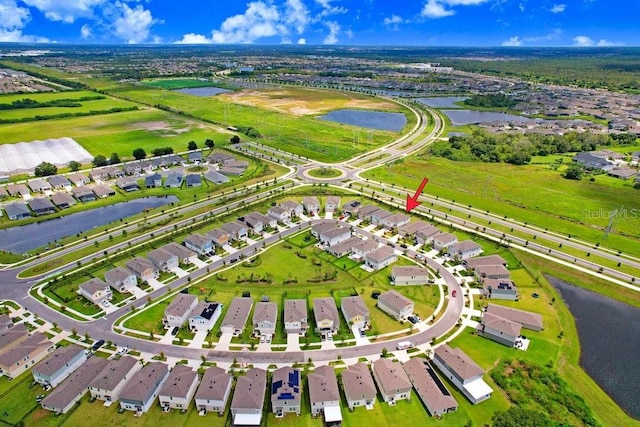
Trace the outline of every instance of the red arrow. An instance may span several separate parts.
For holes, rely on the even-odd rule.
[[[422,203],[418,201],[418,199],[422,192],[425,186],[428,182],[428,178],[423,178],[423,179],[416,192],[412,198],[409,194],[407,194],[406,207],[406,211],[409,212],[421,204]]]

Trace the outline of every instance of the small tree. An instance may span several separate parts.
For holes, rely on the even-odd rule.
[[[146,153],[144,149],[140,148],[135,148],[137,149],[134,149],[132,154],[136,160],[141,160],[145,158],[146,158]]]
[[[569,166],[566,171],[564,177],[568,179],[575,180],[581,180],[582,177],[584,172],[584,168],[579,164],[578,163],[574,163]]]
[[[240,141],[240,139],[238,135],[234,135],[230,138],[230,142],[233,144],[238,144]]]
[[[96,167],[106,166],[108,162],[107,161],[106,157],[103,155],[99,155],[95,156],[92,162],[92,164]]]
[[[206,139],[205,142],[205,146],[210,149],[213,149],[215,146],[215,144],[213,140],[211,139]]]
[[[38,165],[35,168],[34,172],[35,176],[39,177],[55,175],[57,172],[57,167],[51,163],[47,162],[43,162]]]
[[[188,150],[193,151],[191,150],[196,150],[198,148],[196,142],[192,140],[188,142]]]
[[[112,164],[117,164],[121,163],[118,153],[113,152],[115,153],[112,153],[109,160],[109,164],[114,165]]]
[[[81,166],[80,162],[73,160],[68,163],[68,167],[69,167],[71,171],[75,172],[79,170],[81,167]]]

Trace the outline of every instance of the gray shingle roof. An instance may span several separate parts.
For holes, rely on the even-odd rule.
[[[199,386],[195,395],[195,399],[212,400],[222,400],[229,385],[233,378],[231,374],[226,373],[224,369],[217,367],[211,367],[206,369],[202,378]]]
[[[159,395],[164,396],[169,396],[179,398],[186,398],[188,392],[194,381],[198,376],[197,372],[190,367],[186,365],[179,364],[174,367],[161,388]]]
[[[74,344],[70,344],[70,345],[58,348],[33,368],[33,373],[38,373],[43,376],[51,376],[80,354],[85,352],[83,348]]]
[[[259,368],[253,368],[246,372],[245,376],[240,376],[237,381],[231,405],[232,410],[242,409],[259,410],[263,410],[265,391],[266,391],[267,379],[266,371]]]
[[[126,355],[117,360],[115,359],[110,360],[108,364],[100,372],[90,384],[89,387],[105,390],[114,390],[126,375],[138,362],[138,360],[130,356]]]
[[[309,394],[311,403],[317,402],[340,401],[340,396],[335,371],[333,367],[329,366],[320,366],[312,373],[308,375]]]
[[[120,399],[132,401],[143,401],[150,395],[150,391],[155,388],[159,380],[167,375],[169,369],[167,365],[161,362],[151,362],[135,373],[128,383],[125,386],[120,395]]]

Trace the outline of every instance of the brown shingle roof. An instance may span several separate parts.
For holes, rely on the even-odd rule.
[[[180,317],[187,315],[194,303],[198,301],[198,297],[195,295],[179,293],[172,301],[165,310],[165,315],[169,316],[169,315],[173,316]]]
[[[134,374],[130,380],[125,386],[120,395],[120,399],[132,401],[144,401],[150,393],[151,389],[156,387],[156,384],[159,380],[167,375],[169,369],[167,365],[161,362],[151,362]]]
[[[444,384],[437,376],[427,360],[416,357],[405,363],[403,367],[420,398],[430,410],[440,413],[450,408],[455,408],[458,406],[456,401]],[[442,385],[442,388],[438,386],[437,381]]]
[[[161,388],[159,395],[180,398],[186,398],[190,388],[198,375],[191,367],[181,364],[177,364],[172,370]]]
[[[266,321],[270,322],[275,323],[277,319],[277,307],[276,303],[270,302],[258,302],[255,307],[253,315],[253,323],[255,324]]]
[[[345,297],[341,299],[341,303],[343,312],[345,312],[348,318],[352,318],[357,315],[360,315],[368,317],[369,315],[369,310],[361,296],[357,295],[358,296]]]
[[[458,348],[454,349],[445,344],[436,348],[434,355],[444,362],[449,368],[464,380],[483,374],[484,370],[473,361],[468,355]]]
[[[379,295],[378,300],[383,302],[387,306],[392,308],[398,312],[399,312],[408,304],[414,303],[408,298],[394,290],[390,290]]]
[[[110,360],[109,362],[95,378],[90,384],[89,387],[105,390],[114,390],[126,375],[138,362],[138,360],[130,356],[126,355],[117,360],[115,359]]]
[[[542,330],[543,327],[542,317],[540,314],[526,311],[493,304],[488,304],[486,313],[490,313],[521,324],[526,328],[531,329],[530,325]]]
[[[363,363],[359,363],[354,365],[349,366],[348,369],[342,372],[342,380],[346,397],[350,400],[368,399],[375,398],[377,391],[370,371],[367,365]]]
[[[266,371],[259,368],[254,368],[247,371],[245,375],[238,378],[231,405],[232,410],[244,409],[263,410],[265,391],[266,391],[267,379]]]
[[[332,320],[334,325],[339,325],[340,320],[335,301],[332,297],[326,297],[322,298],[315,298],[313,301],[313,307],[314,315],[317,324],[324,319],[328,319]]]
[[[210,367],[205,371],[197,391],[195,395],[195,399],[212,400],[223,400],[226,390],[233,378],[231,374],[226,373],[224,369],[217,367]]]
[[[48,376],[55,373],[76,357],[80,353],[84,353],[84,349],[79,346],[71,343],[70,345],[58,348],[33,368],[34,373],[38,373],[44,376]]]
[[[402,390],[411,389],[411,383],[400,362],[395,362],[390,359],[385,358],[381,358],[372,363],[372,368],[378,380],[378,386],[383,394],[394,394]]]
[[[312,373],[308,375],[308,379],[309,393],[311,404],[315,402],[340,401],[340,396],[335,371],[333,367],[327,366],[320,366]]]

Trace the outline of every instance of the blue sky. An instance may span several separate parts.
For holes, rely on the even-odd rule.
[[[634,0],[300,0],[0,0],[0,42],[119,43],[199,43],[310,44],[459,46],[640,46],[640,26],[637,21],[640,14],[640,1]]]

